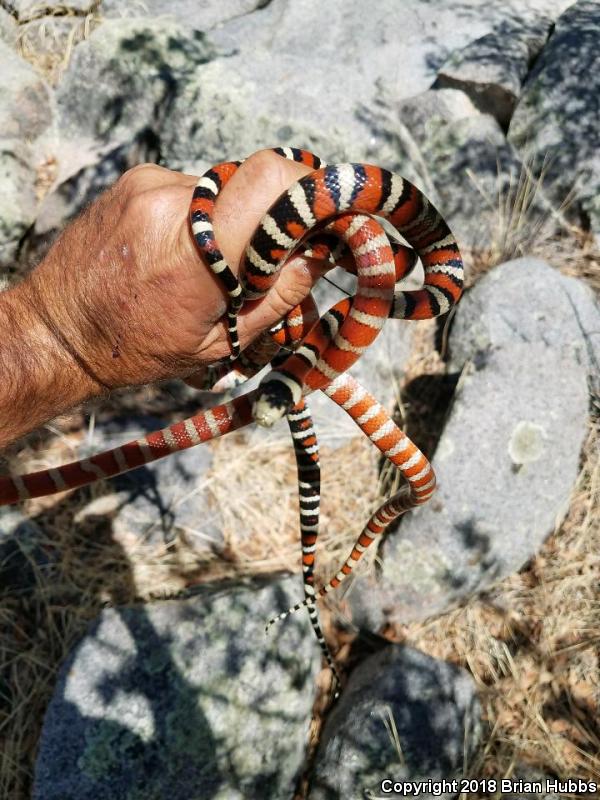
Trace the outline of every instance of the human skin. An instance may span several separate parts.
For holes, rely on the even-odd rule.
[[[142,165],[127,172],[65,230],[44,259],[20,284],[0,294],[0,405],[0,448],[68,409],[118,388],[145,384],[175,377],[189,378],[206,366],[228,355],[229,347],[223,315],[229,301],[217,278],[199,256],[189,228],[188,209],[197,178],[152,165]],[[235,174],[217,199],[214,217],[215,236],[226,259],[237,273],[246,245],[263,214],[283,191],[311,169],[263,150],[250,157]],[[314,260],[294,256],[286,265],[266,297],[245,305],[239,316],[239,335],[243,347],[272,325],[303,299],[327,267]]]

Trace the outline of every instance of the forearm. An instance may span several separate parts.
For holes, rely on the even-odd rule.
[[[85,372],[64,344],[59,341],[44,319],[46,315],[36,298],[30,282],[26,281],[13,289],[0,293],[0,376],[0,449],[54,417],[100,392],[100,388]]]

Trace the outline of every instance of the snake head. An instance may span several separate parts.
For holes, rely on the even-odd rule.
[[[302,389],[298,382],[291,376],[273,369],[261,382],[257,391],[257,396],[252,409],[253,419],[263,427],[271,427],[278,421],[301,399]]]

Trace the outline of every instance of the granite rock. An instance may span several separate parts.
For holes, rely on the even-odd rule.
[[[270,0],[228,0],[227,4],[218,0],[204,0],[200,7],[196,0],[144,0],[143,5],[136,6],[128,0],[102,0],[102,15],[106,18],[120,18],[131,16],[148,17],[154,19],[161,17],[165,19],[174,20],[186,27],[198,31],[208,31],[214,28],[222,26],[228,22],[250,14],[269,4]]]
[[[519,206],[518,189],[525,173],[524,166],[517,152],[507,140],[497,120],[489,114],[480,113],[466,93],[456,88],[431,89],[409,98],[397,100],[383,86],[378,95],[378,103],[370,108],[362,107],[361,114],[369,123],[375,136],[382,137],[394,153],[389,165],[420,188],[444,216],[462,248],[490,252],[504,246],[510,235],[514,240],[516,223],[512,209]],[[553,211],[551,204],[538,186],[535,195],[531,194],[525,213],[519,216],[518,243],[521,248],[555,231],[561,220]]]
[[[532,64],[547,41],[552,23],[551,17],[542,16],[531,19],[506,18],[490,33],[468,44],[465,48],[455,51],[440,69],[434,86],[460,89],[467,94],[480,111],[493,115],[501,126],[506,130],[521,91],[522,85]]]
[[[36,202],[34,187],[37,174],[32,164],[32,151],[26,144],[17,139],[0,139],[0,184],[2,188],[0,195],[0,267],[13,267],[17,259],[23,238],[35,220]]]
[[[520,569],[534,554],[564,516],[579,468],[580,450],[586,433],[589,404],[589,375],[597,371],[599,314],[590,291],[576,280],[565,278],[539,260],[521,259],[496,268],[467,293],[458,310],[450,337],[451,369],[460,376],[448,418],[433,459],[439,487],[429,504],[402,517],[398,530],[386,538],[380,552],[383,565],[377,576],[358,577],[350,597],[355,622],[377,631],[387,618],[398,624],[442,612],[465,597]]]
[[[322,735],[311,782],[310,800],[361,800],[365,797],[400,797],[404,795],[382,790],[381,780],[393,777],[393,781],[450,780],[461,776],[464,763],[472,754],[481,736],[481,712],[473,680],[466,671],[407,647],[391,645],[366,659],[352,674],[339,702],[328,718]],[[435,794],[424,791],[419,797],[457,797],[458,793],[444,792]]]
[[[46,134],[53,119],[53,105],[49,87],[29,63],[20,58],[10,45],[0,39],[0,73],[3,77],[0,83],[0,184],[2,188],[0,195],[0,267],[12,267],[17,259],[23,237],[34,221],[38,203],[35,195],[36,167],[39,157],[35,145],[39,139]]]
[[[161,127],[170,114],[176,96],[198,65],[204,64],[213,53],[200,34],[169,20],[141,19],[109,19],[92,32],[89,38],[76,47],[68,67],[56,90],[57,118],[57,134],[52,153],[57,165],[56,181],[40,207],[31,246],[34,251],[41,245],[47,246],[52,237],[128,168],[145,161],[158,161]]]
[[[278,626],[276,635],[264,636],[265,619],[287,607],[296,596],[296,581],[286,580],[261,587],[237,588],[144,606],[105,610],[63,665],[44,723],[36,768],[33,800],[156,800],[167,797],[177,800],[241,800],[248,797],[280,798],[291,797],[303,761],[314,694],[314,679],[319,666],[318,649],[305,615],[296,615]]]
[[[507,138],[530,161],[530,167],[535,173],[546,172],[545,187],[557,208],[570,193],[574,193],[571,206],[572,217],[584,228],[590,228],[596,237],[600,237],[600,99],[600,14],[597,0],[583,0],[575,3],[557,20],[555,29],[528,78],[510,124]]]

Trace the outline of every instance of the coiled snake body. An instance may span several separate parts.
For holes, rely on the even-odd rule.
[[[247,248],[239,282],[225,260],[215,240],[212,217],[217,196],[242,162],[227,162],[213,167],[197,182],[190,208],[191,228],[199,250],[229,295],[228,325],[231,347],[231,365],[217,365],[210,374],[217,379],[234,369],[247,378],[270,361],[272,367],[255,390],[209,410],[108,451],[64,466],[25,475],[0,478],[0,505],[62,491],[117,475],[175,452],[218,437],[256,421],[269,426],[285,414],[291,430],[298,469],[302,555],[305,599],[291,610],[307,606],[318,641],[335,675],[335,667],[318,625],[315,600],[335,588],[350,572],[368,546],[403,512],[428,500],[435,490],[435,476],[427,459],[394,423],[383,407],[346,372],[377,336],[387,318],[417,320],[444,314],[459,300],[463,281],[463,266],[456,241],[439,213],[413,184],[379,167],[361,164],[323,165],[315,155],[295,148],[275,148],[280,156],[306,164],[315,170],[290,187],[266,213]],[[319,590],[314,587],[315,550],[318,531],[320,477],[317,439],[305,396],[319,388],[348,413],[379,450],[406,477],[407,485],[374,512],[339,572]],[[333,266],[346,252],[352,256],[350,269],[358,274],[356,296],[339,302],[320,318],[311,295],[267,334],[241,353],[237,332],[237,316],[245,298],[262,297],[275,282],[280,268],[300,244],[307,255],[330,260]],[[416,291],[403,291],[395,286],[414,266],[416,253],[424,268],[424,286]],[[387,219],[415,250],[391,242],[375,216]]]

